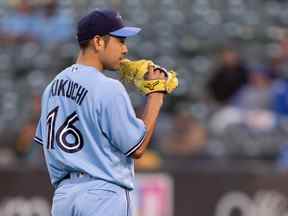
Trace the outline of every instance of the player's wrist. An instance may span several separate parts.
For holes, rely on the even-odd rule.
[[[148,100],[151,100],[160,102],[161,104],[161,106],[164,100],[165,93],[163,92],[153,92],[147,95],[147,97]]]

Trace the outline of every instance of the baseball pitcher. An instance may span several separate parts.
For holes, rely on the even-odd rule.
[[[131,61],[124,58],[128,51],[125,41],[128,37],[136,35],[140,30],[140,28],[124,26],[122,18],[118,12],[107,9],[96,9],[82,18],[78,23],[77,32],[77,37],[80,48],[79,56],[75,63],[58,74],[46,88],[42,96],[41,107],[41,115],[34,140],[42,145],[51,182],[55,189],[52,207],[52,216],[131,216],[129,191],[133,190],[134,173],[133,160],[141,157],[147,148],[154,130],[156,121],[165,95],[171,93],[179,85],[175,72],[169,71],[156,65],[151,61],[145,60]],[[120,81],[106,77],[103,70],[119,70],[123,79],[134,84],[148,98],[141,118],[137,118],[125,89]]]

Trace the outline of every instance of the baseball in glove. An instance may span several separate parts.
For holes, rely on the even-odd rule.
[[[166,69],[154,64],[151,60],[140,60],[132,61],[128,59],[124,59],[121,63],[119,71],[121,75],[122,80],[124,80],[128,82],[133,83],[139,91],[146,95],[147,95],[154,92],[164,92],[169,94],[171,93],[177,88],[178,84],[178,80],[176,76],[176,72],[172,71],[173,70],[167,71]],[[168,79],[162,80],[163,79],[151,80],[146,80],[144,75],[148,72],[148,68],[150,64],[155,66],[154,70],[160,69],[159,70],[164,73],[167,78]]]

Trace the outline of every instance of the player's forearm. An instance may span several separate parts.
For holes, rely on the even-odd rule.
[[[156,125],[156,121],[159,115],[160,110],[163,103],[164,95],[163,93],[152,93],[152,94],[148,96],[146,105],[145,106],[144,112],[141,118],[143,120],[146,127],[146,134],[142,143],[140,147],[133,154],[133,158],[137,159],[141,157],[142,156],[149,145]]]

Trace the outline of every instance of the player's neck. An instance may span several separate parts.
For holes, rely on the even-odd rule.
[[[98,71],[102,72],[103,70],[103,65],[99,62],[101,61],[97,61],[97,58],[93,57],[94,56],[83,54],[81,51],[76,61],[76,64],[79,64],[88,66],[96,68]]]

